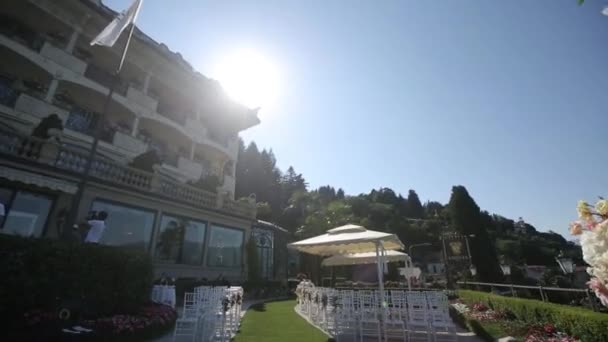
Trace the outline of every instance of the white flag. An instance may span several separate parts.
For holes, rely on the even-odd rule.
[[[122,12],[90,42],[90,46],[95,44],[109,47],[113,46],[118,39],[120,35],[128,25],[135,22],[135,21],[143,0],[135,0],[128,9]]]

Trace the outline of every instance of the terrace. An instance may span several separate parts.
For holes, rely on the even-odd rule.
[[[96,180],[105,182],[117,187],[124,188],[166,198],[197,207],[220,211],[234,215],[250,218],[255,218],[255,206],[246,201],[235,201],[228,197],[200,189],[174,180],[161,174],[156,167],[152,173],[133,168],[97,155],[91,166],[91,176]],[[70,174],[80,174],[84,171],[88,157],[88,151],[66,146],[51,140],[41,140],[33,137],[22,135],[10,129],[0,128],[0,154],[24,160],[51,168],[66,171]]]

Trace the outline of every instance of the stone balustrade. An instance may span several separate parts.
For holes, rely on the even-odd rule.
[[[224,195],[220,195],[186,184],[171,179],[156,172],[147,172],[124,165],[98,155],[91,165],[90,176],[95,179],[110,183],[121,188],[129,188],[145,192],[152,193],[190,204],[197,207],[221,210],[227,213],[251,218],[255,218],[256,212],[254,203],[235,201]],[[77,149],[59,144],[55,138],[44,140],[29,136],[25,136],[5,128],[0,128],[0,156],[3,154],[44,164],[57,169],[78,173],[84,173],[90,151]]]

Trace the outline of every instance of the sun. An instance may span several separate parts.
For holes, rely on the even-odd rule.
[[[275,64],[270,61],[266,56],[252,49],[240,49],[223,57],[214,69],[213,77],[217,79],[228,94],[232,98],[236,101],[251,108],[261,107],[264,108],[273,105],[277,98],[278,94],[278,72]]]

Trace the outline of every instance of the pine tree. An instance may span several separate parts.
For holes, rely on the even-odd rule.
[[[345,198],[345,193],[343,189],[341,188],[339,188],[336,193],[336,195],[337,199],[342,200]]]
[[[407,209],[408,207],[407,213],[409,217],[414,218],[420,219],[424,217],[424,210],[417,194],[414,190],[409,190],[407,200]]]
[[[480,208],[477,205],[464,186],[453,186],[452,192],[449,204],[448,204],[452,228],[461,234],[470,236],[471,235],[475,236],[469,239],[472,258],[472,262],[476,267],[479,278],[483,281],[496,281],[501,279],[500,269],[495,249],[488,235],[486,228],[482,225]]]

